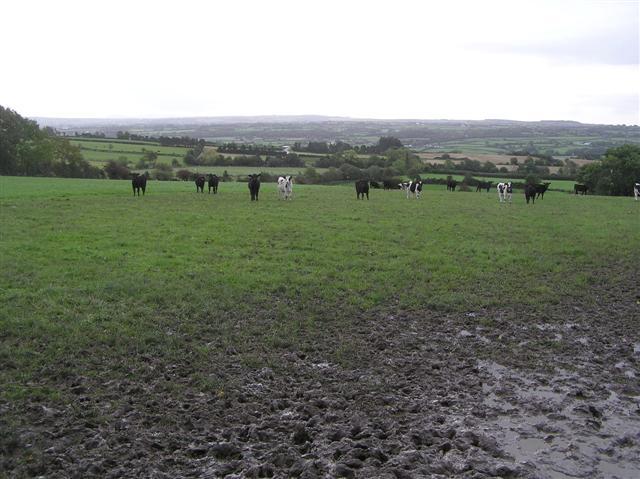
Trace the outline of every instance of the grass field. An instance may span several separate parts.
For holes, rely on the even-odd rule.
[[[473,155],[484,155],[507,154],[512,151],[522,150],[533,144],[540,151],[553,151],[555,155],[562,155],[569,151],[582,148],[593,142],[604,141],[601,136],[552,136],[544,135],[539,137],[507,138],[498,137],[494,138],[471,138],[464,140],[445,141],[438,144],[441,152],[456,152]],[[637,142],[637,139],[611,137],[606,139],[612,146],[632,142]]]
[[[188,149],[181,147],[167,147],[152,143],[142,144],[125,142],[120,140],[111,142],[107,140],[87,139],[70,139],[71,143],[80,147],[84,158],[88,161],[95,165],[100,166],[110,160],[116,160],[124,158],[129,162],[135,163],[142,158],[145,152],[152,151],[158,154],[158,162],[165,163],[171,164],[172,160],[177,159],[181,162]]]
[[[577,436],[585,422],[575,390],[584,391],[607,419],[593,441],[624,419],[627,431],[637,430],[632,418],[612,414],[608,390],[638,395],[619,365],[635,364],[637,298],[631,273],[637,259],[640,234],[640,205],[632,199],[550,193],[529,207],[518,192],[512,205],[499,205],[495,194],[448,192],[440,185],[428,185],[421,200],[407,200],[401,191],[370,190],[370,200],[356,201],[353,186],[294,186],[294,201],[278,201],[274,184],[262,184],[260,202],[250,202],[246,183],[220,183],[219,195],[196,194],[191,182],[148,182],[146,197],[132,197],[130,181],[0,177],[0,477],[139,477],[156,468],[168,477],[223,477],[233,470],[251,476],[298,477],[307,453],[336,458],[335,436],[359,437],[362,414],[385,429],[357,441],[374,441],[383,453],[356,477],[374,477],[379,467],[393,468],[405,449],[416,447],[407,431],[434,429],[442,437],[459,428],[460,416],[478,436],[492,429],[506,448],[515,446],[509,428],[485,420],[485,407],[523,425],[549,411],[548,388],[562,386],[558,396],[572,401],[567,413],[575,424],[558,442]],[[524,395],[516,417],[509,402],[498,397],[520,385],[545,396],[536,410]],[[493,362],[537,371],[533,379],[503,378],[494,381],[486,370]],[[547,373],[555,367],[581,375],[567,384]],[[442,455],[439,442],[426,450],[429,465]],[[492,452],[476,468],[484,470],[496,460]],[[451,440],[457,454],[477,445],[460,444]],[[634,464],[634,449],[625,446],[627,464]],[[356,441],[346,437],[339,447],[348,447]],[[334,471],[335,464],[328,461],[323,470]]]
[[[55,390],[33,386],[47,380],[43,371],[55,365],[67,374],[96,372],[108,360],[135,362],[147,353],[173,358],[192,355],[202,362],[219,347],[232,345],[242,352],[245,361],[264,364],[273,348],[295,348],[301,336],[321,333],[325,322],[346,321],[357,311],[386,307],[461,311],[507,303],[527,304],[532,308],[578,293],[596,272],[612,261],[626,261],[636,254],[640,227],[638,205],[628,198],[582,197],[552,192],[531,208],[518,194],[512,206],[499,205],[492,194],[452,193],[430,186],[421,201],[407,201],[400,192],[372,191],[370,201],[356,201],[352,187],[295,186],[293,202],[277,201],[274,184],[263,184],[260,203],[251,203],[244,183],[222,183],[219,195],[194,194],[190,183],[149,181],[146,197],[132,198],[130,182],[1,177],[0,186],[2,221],[0,260],[2,351],[2,393],[6,398]],[[257,341],[261,349],[242,350]]]

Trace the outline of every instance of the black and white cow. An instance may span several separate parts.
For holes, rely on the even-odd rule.
[[[513,186],[511,182],[510,181],[506,183],[505,194],[505,201],[507,201],[510,205],[512,202],[513,190]]]
[[[288,175],[283,177],[282,176],[278,178],[278,186],[277,186],[279,194],[280,199],[288,200],[286,199],[292,199],[292,185],[293,183],[292,176]]]
[[[366,196],[368,201],[369,197],[369,184],[368,180],[356,180],[355,184],[357,199],[364,199],[365,194]]]
[[[260,179],[261,173],[248,175],[249,178],[248,185],[251,197],[251,201],[258,201],[258,197],[260,186]]]
[[[637,202],[640,198],[640,181],[634,183],[634,193],[635,199]]]
[[[213,174],[209,174],[208,177],[208,190],[210,194],[212,189],[213,189],[213,194],[217,194],[219,182],[219,178],[217,175]]]
[[[422,184],[423,184],[422,180],[409,180],[411,181],[401,183],[400,186],[402,189],[406,191],[407,200],[412,196],[418,199],[420,198],[422,189]]]
[[[205,177],[203,176],[198,176],[197,178],[196,176],[195,182],[197,190],[197,192],[203,192],[205,181]]]
[[[500,203],[505,202],[506,198],[506,194],[507,184],[503,182],[499,182],[497,185],[497,189]]]

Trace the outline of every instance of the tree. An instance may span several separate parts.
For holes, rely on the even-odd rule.
[[[130,171],[128,167],[114,160],[109,160],[104,168],[104,171],[108,178],[113,179],[127,179],[131,177]]]
[[[375,148],[375,152],[379,153],[383,153],[390,149],[395,148],[402,148],[403,146],[402,142],[399,139],[392,136],[384,137],[379,138],[378,142]]]
[[[162,181],[166,181],[170,180],[174,178],[173,171],[171,165],[163,163],[157,163],[155,169],[155,179]]]
[[[607,150],[603,159],[582,167],[578,173],[577,180],[586,185],[597,194],[617,196],[624,196],[631,195],[633,191],[633,183],[640,178],[640,146],[629,144]]]
[[[102,177],[101,169],[92,166],[83,159],[80,149],[70,144],[67,139],[55,136],[56,132],[51,128],[40,129],[36,122],[24,118],[14,111],[0,106],[0,174],[7,175],[89,177]]]

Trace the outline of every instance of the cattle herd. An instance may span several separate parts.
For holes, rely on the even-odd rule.
[[[382,186],[385,190],[398,189],[405,191],[407,199],[411,198],[420,199],[422,192],[423,180],[419,178],[399,183],[388,179],[382,180]],[[535,203],[535,199],[544,199],[544,194],[548,189],[551,183],[524,184],[524,192],[526,203]],[[280,199],[291,200],[293,189],[293,177],[288,175],[279,177],[277,181],[277,190]],[[363,179],[355,181],[356,199],[369,199],[369,188],[380,189],[380,183]],[[512,203],[513,191],[513,184],[509,181],[497,183],[498,198],[500,203]],[[145,194],[148,175],[134,174],[132,181],[133,194],[139,196]],[[249,174],[248,179],[248,185],[251,201],[257,201],[260,187],[260,174]],[[214,174],[209,174],[206,179],[209,193],[217,194],[220,178]],[[195,178],[196,192],[204,193],[205,177],[201,175]],[[588,186],[581,184],[574,184],[574,194],[586,195],[588,191]],[[484,190],[489,191],[494,182],[478,182],[476,192]],[[454,192],[459,182],[449,177],[446,183],[446,189]],[[634,183],[633,193],[636,201],[640,200],[640,181]]]

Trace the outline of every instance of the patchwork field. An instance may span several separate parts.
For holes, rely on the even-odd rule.
[[[132,142],[91,139],[92,140],[74,138],[70,140],[72,144],[80,147],[83,157],[88,161],[98,166],[103,166],[107,161],[124,159],[128,162],[135,162],[143,158],[146,152],[155,152],[158,156],[158,162],[171,164],[172,160],[177,159],[182,163],[184,156],[189,149],[182,147],[173,147],[161,146],[155,143],[141,142]]]
[[[430,184],[421,200],[407,200],[401,191],[371,190],[369,201],[356,201],[353,186],[294,186],[294,201],[278,201],[275,184],[263,184],[259,202],[250,202],[246,183],[221,183],[219,195],[195,194],[192,182],[148,182],[146,197],[133,197],[129,181],[0,177],[0,476],[19,477],[493,477],[637,477],[640,472],[640,367],[640,306],[639,285],[640,204],[629,198],[578,196],[553,190],[531,207],[518,191],[512,205],[500,205],[495,194],[451,192]]]

